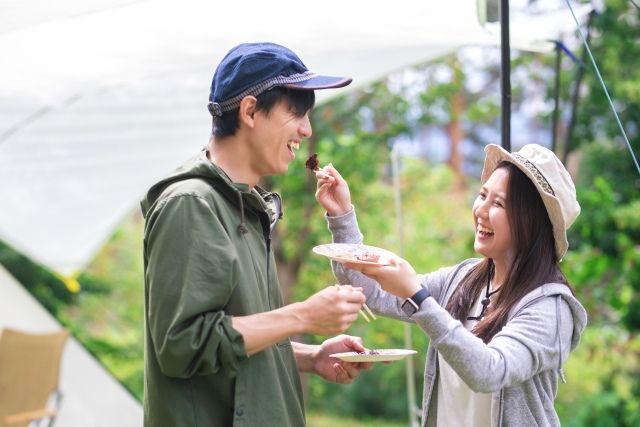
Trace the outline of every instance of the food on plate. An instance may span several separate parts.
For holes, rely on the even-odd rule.
[[[348,260],[356,260],[370,262],[378,262],[381,255],[371,251],[363,250],[349,253],[345,252],[336,253],[334,256],[337,258]]]
[[[355,258],[361,261],[376,262],[380,259],[380,254],[374,252],[368,251],[366,251],[366,250],[359,253],[354,254]]]
[[[393,254],[381,248],[359,244],[336,243],[315,246],[312,250],[315,253],[330,258],[336,262],[347,263],[386,265],[390,265]]]
[[[307,159],[305,163],[305,167],[315,172],[320,170],[317,155],[317,153],[314,153]]]
[[[380,354],[378,351],[374,350],[364,350],[366,351],[358,352],[357,352],[358,354],[363,355],[376,355]]]

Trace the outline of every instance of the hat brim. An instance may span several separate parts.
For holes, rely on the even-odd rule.
[[[346,77],[325,76],[321,75],[314,75],[314,76],[306,80],[293,83],[284,84],[283,86],[291,89],[310,90],[314,90],[345,87],[352,82],[352,78]]]
[[[559,200],[554,196],[546,191],[536,178],[531,170],[530,170],[520,161],[510,153],[499,146],[494,144],[490,144],[485,147],[486,156],[480,182],[484,184],[488,179],[496,168],[503,160],[513,164],[517,167],[529,178],[536,188],[542,199],[552,224],[556,250],[556,254],[559,261],[567,251],[569,245],[566,234],[566,228]]]

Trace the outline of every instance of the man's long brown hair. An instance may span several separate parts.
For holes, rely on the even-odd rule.
[[[552,282],[568,284],[557,263],[552,224],[541,197],[531,180],[518,168],[509,162],[501,162],[496,168],[506,168],[509,173],[507,188],[506,211],[511,230],[511,237],[514,248],[514,258],[505,282],[500,288],[500,292],[491,298],[491,302],[485,315],[474,327],[473,332],[487,344],[506,324],[510,310],[519,302],[524,295],[546,283]],[[447,303],[446,308],[453,317],[462,321],[466,320],[472,307],[493,274],[493,259],[486,258],[472,268],[462,280]]]

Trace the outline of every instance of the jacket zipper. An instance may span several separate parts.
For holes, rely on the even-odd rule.
[[[271,286],[270,281],[270,249],[271,239],[270,235],[266,237],[266,258],[267,288],[267,292],[269,304],[269,310],[273,310],[270,294],[270,290]]]

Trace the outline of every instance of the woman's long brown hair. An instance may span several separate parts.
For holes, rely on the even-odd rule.
[[[546,209],[539,193],[532,182],[519,168],[508,162],[501,162],[496,168],[505,168],[509,172],[506,207],[508,220],[511,228],[515,256],[505,281],[500,288],[500,292],[493,297],[485,316],[475,325],[473,332],[487,344],[505,325],[510,311],[521,299],[524,295],[546,283],[552,282],[568,284],[557,263],[553,229]],[[493,273],[493,259],[485,258],[468,273],[455,290],[446,307],[453,317],[462,321],[467,318],[472,307]]]

